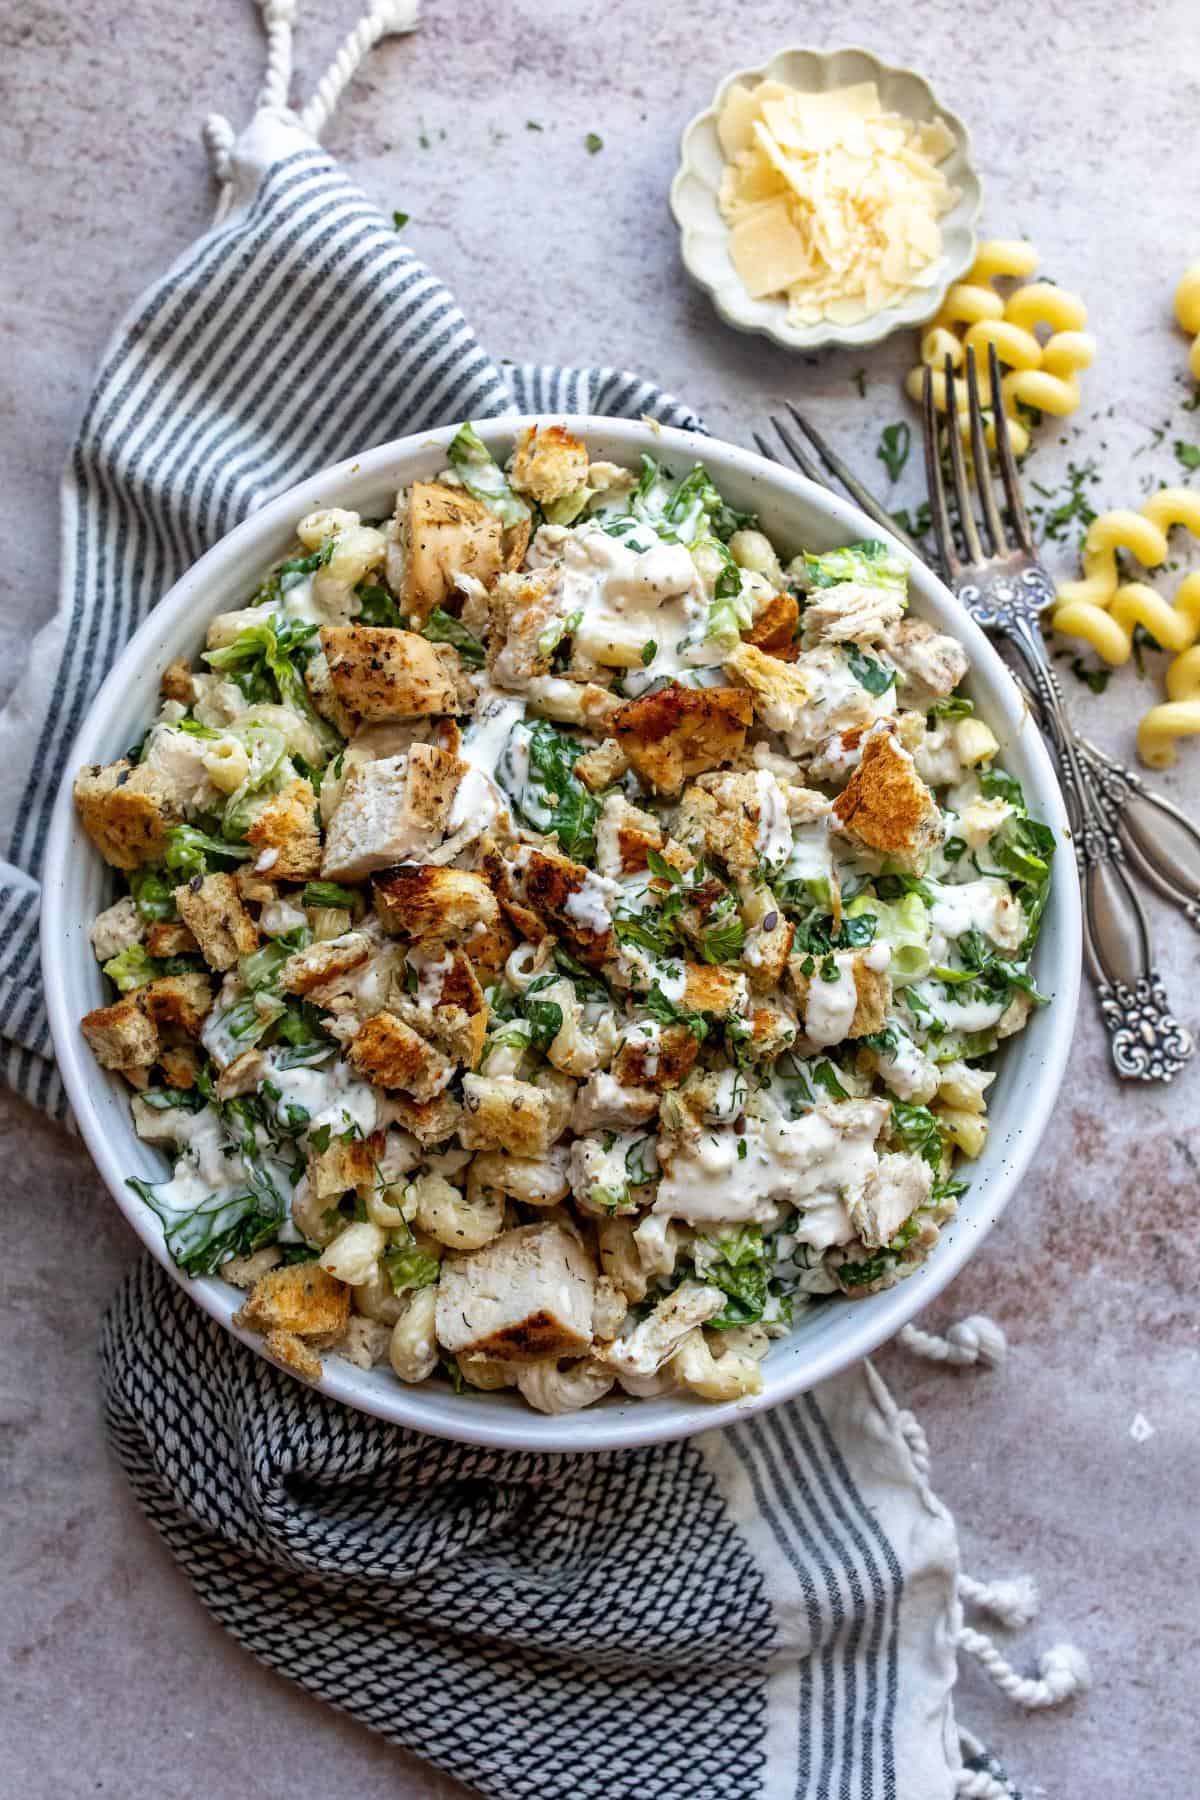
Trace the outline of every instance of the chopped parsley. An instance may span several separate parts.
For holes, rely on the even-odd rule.
[[[899,421],[884,428],[876,452],[876,457],[884,463],[891,481],[896,482],[904,468],[909,455],[911,444],[911,429],[907,421]]]

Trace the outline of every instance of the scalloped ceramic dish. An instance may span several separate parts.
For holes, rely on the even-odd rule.
[[[671,187],[671,209],[681,233],[681,255],[688,274],[710,294],[720,318],[736,330],[761,335],[790,350],[811,351],[828,345],[863,346],[879,342],[895,330],[925,324],[938,310],[950,285],[967,271],[975,255],[975,226],[981,206],[981,185],[972,161],[969,132],[963,122],[937,99],[926,80],[915,71],[886,64],[865,50],[854,47],[828,53],[795,46],[782,50],[759,67],[733,72],[721,82],[709,107],[690,122],[681,138],[681,164]],[[728,90],[737,82],[752,86],[765,79],[776,79],[803,92],[821,92],[863,81],[874,81],[885,107],[921,123],[940,118],[954,138],[954,149],[939,167],[960,196],[954,207],[940,218],[944,249],[931,284],[912,290],[906,299],[850,326],[826,321],[802,327],[789,323],[785,298],[751,299],[735,271],[729,253],[729,228],[719,212],[718,193],[725,163],[717,135],[717,120]]]
[[[404,1387],[387,1368],[366,1370],[327,1354],[320,1390],[332,1398],[401,1425],[451,1439],[543,1452],[631,1447],[705,1431],[789,1399],[866,1355],[927,1305],[968,1260],[1015,1191],[1053,1109],[1072,1041],[1080,965],[1080,898],[1064,836],[1068,826],[1056,778],[1036,725],[995,649],[930,571],[916,564],[909,582],[913,612],[960,639],[971,661],[966,688],[1001,742],[1004,764],[1023,784],[1031,809],[1052,827],[1062,846],[1035,956],[1036,984],[1054,1000],[1006,1047],[989,1100],[991,1131],[982,1156],[971,1165],[969,1190],[928,1261],[910,1278],[883,1293],[809,1309],[764,1361],[764,1391],[753,1398],[714,1405],[678,1394],[649,1400],[612,1396],[586,1411],[560,1417],[537,1414],[510,1392],[452,1392],[444,1382]],[[132,638],[97,694],[73,748],[53,815],[44,865],[41,940],[47,1002],[57,1061],[81,1135],[116,1203],[148,1249],[202,1308],[260,1355],[264,1343],[231,1323],[244,1297],[220,1278],[189,1279],[171,1262],[157,1217],[126,1185],[127,1177],[164,1178],[162,1154],[134,1135],[125,1082],[96,1065],[78,1027],[82,1014],[105,1001],[104,979],[89,942],[89,925],[114,895],[114,879],[84,832],[73,805],[72,784],[79,765],[116,758],[157,710],[161,672],[178,656],[196,660],[212,615],[242,604],[263,569],[286,552],[298,518],[317,507],[342,506],[376,517],[391,508],[397,488],[444,468],[451,426],[377,448],[314,476],[267,504],[206,553],[171,589]],[[612,418],[566,417],[565,426],[585,437],[594,456],[635,468],[643,451],[683,469],[701,457],[731,505],[759,513],[765,531],[784,548],[821,550],[880,534],[854,506],[756,454],[686,432]],[[477,425],[485,445],[502,459],[528,418],[502,418]]]

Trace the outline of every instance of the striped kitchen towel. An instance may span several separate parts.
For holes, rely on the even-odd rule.
[[[139,1500],[215,1615],[263,1661],[497,1800],[646,1800],[839,1796],[839,1800],[999,1800],[1013,1791],[981,1754],[963,1762],[950,1699],[962,1629],[956,1531],[929,1488],[923,1436],[865,1365],[776,1412],[681,1443],[591,1457],[517,1456],[435,1442],[337,1407],[233,1341],[147,1258],[126,1282],[106,1320],[101,1357],[112,1440]],[[442,422],[519,411],[635,414],[698,429],[693,413],[645,380],[612,370],[499,366],[488,357],[449,294],[316,142],[316,133],[369,44],[412,21],[412,6],[381,3],[351,36],[304,114],[286,110],[293,0],[262,0],[271,51],[262,107],[240,141],[217,119],[207,132],[223,191],[218,222],[133,306],[106,352],[63,480],[62,600],[0,722],[3,946],[0,1003],[7,1081],[35,1104],[62,1115],[37,968],[38,878],[49,814],[82,716],[121,645],[185,568],[240,519],[303,477],[364,447]],[[1069,1690],[1063,1670],[1024,1683],[974,1634],[1032,1705]]]
[[[523,1455],[442,1443],[348,1411],[298,1383],[231,1338],[147,1258],[124,1284],[105,1321],[101,1354],[110,1436],[137,1498],[213,1614],[245,1647],[286,1676],[495,1800],[949,1800],[956,1794],[1002,1799],[1013,1792],[977,1755],[962,1763],[951,1701],[960,1625],[954,1521],[928,1488],[921,1433],[864,1363],[789,1406],[681,1442],[591,1456]]]

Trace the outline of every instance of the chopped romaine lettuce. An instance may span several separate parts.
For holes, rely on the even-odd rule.
[[[448,460],[467,492],[490,508],[506,527],[518,525],[530,517],[530,507],[522,498],[514,493],[503,471],[493,458],[469,422],[461,427],[452,441],[447,452]]]
[[[157,973],[157,967],[140,942],[130,945],[103,964],[103,971],[114,983],[121,993],[128,993],[153,980]]]
[[[908,563],[901,555],[880,541],[867,540],[819,554],[805,554],[803,559],[806,581],[813,588],[826,588],[849,582],[866,587],[894,591],[903,596],[907,594]]]

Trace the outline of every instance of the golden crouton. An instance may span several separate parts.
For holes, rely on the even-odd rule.
[[[441,843],[464,766],[454,755],[433,745],[416,743],[400,755],[358,765],[348,773],[339,803],[329,822],[322,867],[324,878],[339,881],[361,881],[374,872],[411,859],[420,860]]]
[[[428,1147],[442,1144],[456,1132],[462,1115],[461,1104],[450,1094],[444,1090],[430,1101],[419,1102],[406,1095],[393,1093],[389,1098],[389,1105],[399,1124],[413,1135],[424,1146]]]
[[[751,992],[766,993],[778,985],[787,963],[795,933],[795,927],[778,906],[771,904],[766,907],[747,934],[742,960]]]
[[[412,941],[443,942],[462,940],[472,952],[476,942],[501,926],[500,906],[487,880],[479,873],[434,865],[414,863],[376,873],[372,883],[376,913],[385,931]]]
[[[525,429],[516,440],[510,466],[510,482],[515,491],[530,495],[543,507],[574,493],[587,484],[589,461],[587,448],[583,441],[559,425],[540,427],[534,425]]]
[[[324,1271],[316,1261],[293,1264],[267,1272],[256,1284],[234,1319],[235,1326],[252,1330],[291,1333],[317,1347],[331,1346],[344,1334],[350,1317],[350,1288]]]
[[[940,815],[932,794],[918,776],[911,755],[898,744],[888,731],[873,730],[864,742],[861,760],[836,802],[833,817],[835,825],[872,850],[915,872],[920,870],[939,837]]]
[[[318,1200],[339,1198],[349,1190],[373,1184],[378,1163],[384,1152],[385,1133],[377,1132],[367,1137],[346,1139],[334,1135],[323,1150],[311,1146],[307,1159],[307,1175],[311,1189]]]
[[[265,876],[255,873],[251,864],[243,862],[234,874],[239,896],[244,900],[260,905],[267,905],[279,898],[278,890]]]
[[[81,1019],[81,1030],[101,1067],[113,1069],[150,1068],[159,1055],[159,1036],[154,1024],[146,1015],[139,1002],[138,992],[123,997],[112,1005],[95,1009]]]
[[[710,1013],[720,1018],[727,1017],[737,1010],[737,1003],[746,990],[744,978],[729,967],[690,963],[685,964],[685,989],[682,1004],[688,1010]]]
[[[223,1068],[214,1085],[215,1096],[219,1102],[254,1093],[260,1082],[269,1072],[270,1067],[263,1052],[253,1047],[239,1054]]]
[[[696,1062],[701,1042],[686,1025],[670,1024],[661,1027],[647,1035],[634,1025],[627,1031],[611,1065],[611,1075],[623,1087],[663,1091],[680,1085]]]
[[[486,1036],[489,1011],[482,989],[466,957],[459,951],[453,951],[449,959],[449,967],[441,977],[429,1027],[431,1034],[453,1060],[473,1070],[478,1065]]]
[[[480,851],[480,866],[495,894],[504,913],[519,935],[536,944],[551,935],[548,925],[540,915],[519,900],[513,883],[512,872],[491,838],[482,840]]]
[[[413,482],[409,495],[407,543],[404,578],[403,609],[418,626],[455,591],[455,575],[467,574],[489,586],[501,570],[503,559],[502,530],[500,520],[489,508],[459,487],[437,482]]]
[[[164,701],[174,701],[189,707],[195,701],[196,693],[193,673],[186,658],[180,656],[169,664],[160,678],[160,693]]]
[[[648,851],[662,852],[665,842],[663,830],[654,816],[634,806],[619,792],[606,797],[596,829],[596,866],[601,874],[613,877],[647,868]]]
[[[213,873],[176,888],[174,898],[181,919],[192,931],[209,966],[221,972],[231,969],[241,957],[255,951],[259,942],[258,929],[242,901],[235,877],[226,873]]]
[[[385,627],[353,625],[322,626],[320,636],[334,690],[343,705],[366,721],[402,720],[458,711],[458,701],[454,683],[448,675],[435,645],[416,633]]]
[[[549,566],[533,570],[505,573],[498,579],[492,594],[492,622],[489,645],[489,668],[494,681],[503,687],[519,688],[536,676],[550,672],[554,651],[553,630],[561,627],[563,618],[556,570]]]
[[[195,1086],[200,1066],[200,1059],[196,1050],[190,1045],[185,1044],[163,1048],[160,1052],[159,1063],[168,1086],[187,1091]]]
[[[341,938],[316,943],[294,953],[283,966],[278,983],[285,993],[306,994],[323,983],[349,971],[365,962],[371,951],[371,940],[361,933],[350,932]]]
[[[418,1101],[432,1100],[446,1085],[453,1065],[443,1053],[395,1015],[385,1010],[366,1020],[350,1043],[347,1054],[352,1065],[374,1086],[405,1091]]]
[[[276,852],[266,871],[276,880],[301,881],[316,877],[320,871],[322,852],[321,834],[316,822],[316,796],[309,780],[298,779],[290,783],[259,812],[246,832],[247,841],[262,853]]]
[[[742,633],[743,641],[780,660],[791,661],[798,655],[797,633],[799,610],[797,601],[789,594],[778,594],[771,597],[750,628]]]
[[[675,683],[622,705],[614,717],[613,731],[643,785],[663,794],[676,794],[686,776],[697,774],[733,759],[741,752],[753,712],[749,696],[740,690],[723,688],[689,688]]]
[[[855,983],[856,997],[855,1010],[845,1034],[848,1040],[881,1031],[885,1026],[887,1009],[892,997],[891,981],[886,972],[869,967],[865,952],[859,951],[853,955],[849,965]],[[805,955],[792,955],[785,970],[787,984],[796,997],[802,1016],[806,1009],[808,998],[813,982],[820,980],[819,967],[822,958]],[[803,972],[806,962],[815,966],[807,973]]]
[[[613,738],[605,738],[599,745],[583,753],[574,765],[574,772],[589,790],[594,793],[614,785],[623,777],[630,767],[629,759],[621,745]]]
[[[323,1368],[320,1357],[301,1338],[290,1332],[277,1329],[265,1333],[264,1348],[268,1356],[301,1379],[315,1383],[321,1379]]]
[[[180,1035],[198,1041],[204,1019],[213,1005],[211,982],[205,974],[198,972],[155,979],[137,990],[136,996],[143,1010],[163,1038]]]
[[[762,855],[760,844],[761,824],[764,803],[756,770],[739,773],[731,772],[702,776],[697,783],[684,790],[676,829],[679,839],[693,848],[698,847],[724,864],[732,874],[750,875]]]
[[[102,856],[113,867],[129,870],[160,857],[166,845],[166,830],[182,818],[182,813],[155,770],[145,766],[133,767],[126,758],[105,767],[90,765],[81,770],[74,784],[74,799],[83,826]]]
[[[801,670],[792,668],[789,663],[748,642],[742,644],[725,661],[726,669],[738,676],[752,693],[754,713],[769,730],[784,731],[791,729],[800,713],[812,696],[809,684]]]
[[[599,928],[593,921],[591,907],[577,904],[575,897],[590,887],[603,893],[603,887],[586,867],[556,852],[530,849],[520,871],[522,899],[539,914],[551,920],[558,931],[579,948],[604,954],[611,945],[612,933],[610,923]]]
[[[856,1007],[851,1026],[851,1036],[858,1037],[869,1035],[883,1030],[886,1023],[887,1010],[892,998],[892,985],[888,973],[870,967],[865,955],[855,959],[853,970],[856,990]]]
[[[148,955],[154,958],[164,959],[184,955],[195,955],[199,953],[199,945],[190,929],[180,922],[157,922],[150,926],[145,939],[145,947]]]
[[[778,1005],[766,1004],[755,1007],[750,1014],[752,1052],[754,1061],[772,1061],[794,1043],[798,1032],[796,1021]]]
[[[561,1127],[559,1113],[549,1095],[537,1086],[512,1077],[489,1078],[469,1073],[463,1079],[463,1114],[458,1127],[459,1138],[466,1149],[503,1149],[516,1156],[532,1157],[541,1155],[550,1148]]]

